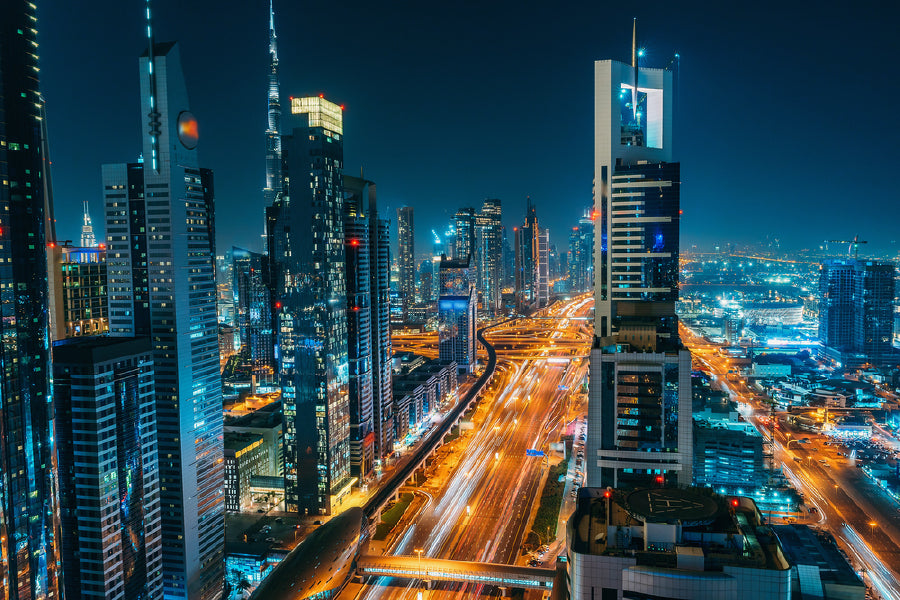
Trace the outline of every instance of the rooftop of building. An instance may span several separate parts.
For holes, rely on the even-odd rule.
[[[58,340],[53,343],[53,355],[55,364],[92,364],[105,362],[136,354],[150,354],[152,350],[149,338],[94,336],[83,336]]]
[[[839,550],[833,537],[826,532],[815,530],[806,525],[795,524],[771,526],[779,540],[785,555],[792,566],[807,565],[817,566],[819,570],[819,577],[823,582],[829,582],[856,587],[864,587],[863,583]]]
[[[744,497],[723,497],[706,488],[659,488],[628,491],[593,488],[581,488],[578,493],[576,509],[569,521],[568,539],[571,548],[575,553],[605,556],[632,557],[642,566],[710,571],[720,571],[725,565],[764,569],[783,570],[789,568],[772,529],[763,524],[761,515],[752,499]]]
[[[279,400],[266,405],[251,413],[237,417],[232,418],[226,417],[225,428],[264,428],[268,429],[282,425],[282,402]]]
[[[224,447],[225,451],[229,451],[238,452],[264,439],[260,434],[249,432],[244,432],[224,431]]]

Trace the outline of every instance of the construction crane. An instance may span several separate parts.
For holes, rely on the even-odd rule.
[[[867,244],[868,242],[860,239],[858,234],[851,240],[829,240],[825,243],[833,243],[848,244],[848,257],[851,252],[854,254],[854,259],[858,259],[858,252],[860,244]]]

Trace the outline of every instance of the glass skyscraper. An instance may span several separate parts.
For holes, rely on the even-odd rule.
[[[404,206],[397,209],[398,239],[398,262],[399,272],[398,289],[402,298],[404,319],[408,318],[408,309],[415,301],[416,276],[415,261],[414,216],[413,207]]]
[[[266,211],[276,301],[280,376],[284,414],[285,497],[287,510],[307,514],[330,514],[333,502],[350,491],[350,430],[348,338],[342,172],[343,163],[341,107],[320,97],[292,99],[291,114],[306,116],[307,125],[295,127],[291,134],[282,137],[284,187],[282,198]]]
[[[106,220],[110,335],[151,336],[155,372],[162,510],[164,591],[166,598],[219,599],[224,583],[223,413],[217,330],[212,172],[198,166],[198,125],[191,112],[177,43],[151,43],[140,60],[143,163],[103,165],[103,177]]]
[[[475,274],[469,258],[449,259],[443,256],[440,265],[440,295],[438,303],[439,315],[439,359],[445,363],[456,362],[460,373],[470,373],[474,371],[476,359],[476,322]]]
[[[50,387],[50,353],[48,332],[47,241],[45,210],[46,184],[49,174],[42,135],[42,99],[39,84],[36,4],[23,0],[5,0],[0,6],[0,598],[18,600],[61,597],[58,582],[58,514],[53,469],[56,464],[52,423],[54,409]]]
[[[128,600],[150,600],[163,597],[162,536],[157,429],[152,351],[149,338],[88,337],[61,341],[54,345],[54,386],[57,408],[58,459],[65,596],[69,598],[101,598]]]

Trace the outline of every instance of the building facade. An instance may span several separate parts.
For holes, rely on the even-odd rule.
[[[48,183],[49,169],[43,126],[37,45],[37,10],[35,4],[24,0],[9,0],[0,5],[0,318],[0,463],[0,580],[0,588],[7,599],[18,600],[58,597],[59,532],[54,517],[58,509],[54,491],[53,460],[55,448],[52,424],[54,413],[50,383],[50,356],[48,330],[47,241],[52,241]]]
[[[152,348],[148,338],[94,337],[60,341],[54,345],[54,388],[57,405],[56,435],[60,443],[58,455],[62,560],[66,598],[149,600],[163,597],[162,515]]]
[[[539,232],[535,208],[529,196],[528,198],[525,219],[523,225],[515,229],[515,293],[517,310],[523,312],[531,307],[537,300],[538,292],[539,244],[538,238]]]
[[[398,241],[399,292],[403,302],[405,319],[407,310],[415,301],[416,280],[414,226],[413,207],[405,206],[397,209]]]
[[[882,366],[893,364],[899,357],[892,346],[893,328],[893,301],[895,290],[895,270],[892,264],[866,260],[831,260],[821,264],[819,281],[819,357],[843,368],[854,368],[867,363]]]
[[[594,223],[589,215],[581,218],[577,226],[573,228],[569,238],[568,267],[568,274],[569,290],[573,292],[585,292],[593,289],[594,261]]]
[[[343,166],[342,108],[320,97],[292,99],[291,114],[304,115],[308,125],[295,127],[291,134],[282,137],[284,195],[267,210],[269,253],[272,264],[277,314],[279,377],[282,389],[285,450],[285,499],[287,511],[305,514],[330,514],[333,500],[350,491],[350,429],[348,339],[342,170]]]
[[[232,248],[232,276],[236,326],[238,331],[244,360],[248,361],[254,373],[262,376],[272,374],[276,366],[275,355],[275,339],[272,290],[270,283],[270,268],[268,256],[238,248]]]
[[[482,310],[490,315],[496,315],[501,305],[502,249],[502,237],[503,233],[501,203],[500,199],[485,199],[480,212],[476,215],[475,238],[475,256],[478,280],[476,286],[480,296]]]
[[[441,361],[457,363],[460,373],[473,373],[476,361],[476,336],[477,316],[474,277],[470,259],[448,259],[442,257],[440,269],[441,292],[439,300],[439,357]]]
[[[679,340],[675,307],[678,297],[680,200],[680,164],[668,162],[671,156],[672,73],[668,70],[640,68],[635,47],[631,65],[608,60],[595,62],[595,299],[595,340],[591,351],[586,478],[590,486],[691,485],[693,462],[691,355]]]
[[[74,247],[51,243],[48,248],[48,278],[50,295],[51,339],[58,340],[71,337],[101,335],[108,332],[108,311],[106,255],[105,247]]]
[[[248,509],[251,503],[251,481],[254,476],[261,475],[268,475],[268,469],[271,461],[269,450],[262,435],[248,432],[226,432],[224,436],[224,470],[225,510],[232,512],[238,512]]]
[[[465,260],[467,257],[474,256],[476,249],[476,210],[472,207],[464,207],[457,210],[453,220],[455,233],[453,258]]]
[[[110,335],[118,336],[152,337],[162,503],[164,588],[166,597],[211,600],[223,594],[224,574],[223,413],[217,330],[214,229],[214,194],[211,170],[198,167],[198,123],[190,110],[178,43],[153,43],[153,39],[139,61],[144,162],[103,166],[103,176],[106,223]]]

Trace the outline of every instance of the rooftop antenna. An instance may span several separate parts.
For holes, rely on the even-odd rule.
[[[152,24],[152,0],[145,0],[145,7],[146,27],[148,42],[148,73],[150,97],[149,96],[150,112],[148,113],[149,121],[149,131],[151,146],[151,166],[154,171],[159,172],[159,136],[161,133],[160,113],[157,109],[156,98],[157,91],[156,76],[154,69],[155,56],[154,55],[154,36]]]
[[[632,52],[633,81],[632,94],[632,106],[634,121],[637,125],[638,114],[637,116],[638,88],[638,73],[639,69],[638,62],[638,53],[636,31],[636,16],[633,21]]]

